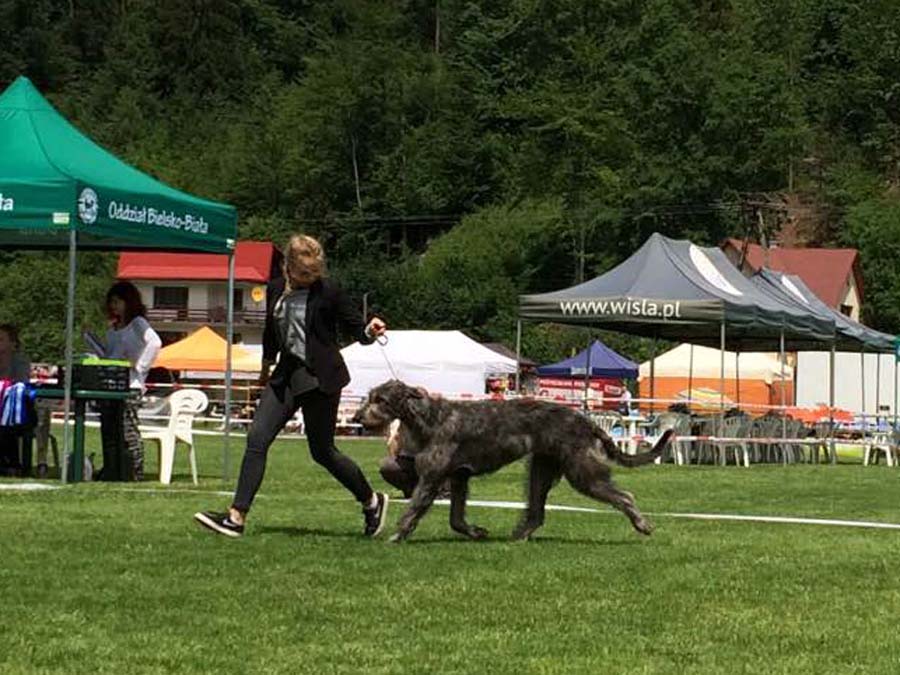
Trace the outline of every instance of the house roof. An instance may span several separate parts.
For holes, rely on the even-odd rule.
[[[782,272],[799,276],[810,289],[824,302],[833,308],[839,308],[844,296],[844,290],[851,276],[855,281],[861,298],[863,293],[862,279],[858,266],[859,254],[856,249],[796,248],[769,248],[767,262],[765,249],[757,244],[749,244],[747,252],[746,262],[755,272],[764,267]],[[727,239],[722,248],[731,248],[739,253],[743,246],[743,241],[736,239]]]
[[[133,280],[205,280],[226,281],[228,277],[228,257],[223,255],[176,253],[124,252],[119,256],[117,278]],[[257,241],[241,241],[236,244],[235,257],[235,281],[265,283],[270,279],[277,250],[273,243]]]

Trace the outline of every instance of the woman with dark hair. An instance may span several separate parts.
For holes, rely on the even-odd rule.
[[[146,311],[139,291],[131,282],[121,281],[114,284],[107,292],[105,305],[110,324],[106,337],[105,357],[130,361],[130,388],[143,393],[145,380],[161,346],[161,339],[145,319]],[[124,433],[125,446],[131,460],[132,478],[138,481],[143,479],[143,448],[138,426],[138,414],[139,400],[130,397],[124,404],[124,419],[117,418],[121,407],[114,405],[101,405],[101,428],[104,448],[116,448],[119,442],[119,423]]]

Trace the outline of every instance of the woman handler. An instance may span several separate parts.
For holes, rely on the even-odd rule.
[[[264,388],[250,429],[234,499],[227,512],[198,512],[193,517],[204,527],[232,538],[243,535],[247,515],[264,476],[268,448],[297,410],[302,410],[309,447],[313,459],[328,470],[362,505],[365,524],[364,535],[372,537],[380,533],[385,523],[388,504],[387,495],[374,492],[356,463],[334,447],[334,439],[341,389],[351,380],[338,346],[338,327],[363,344],[369,344],[387,328],[381,319],[373,318],[366,326],[358,309],[339,286],[325,276],[324,248],[314,238],[300,234],[292,236],[284,250],[284,278],[273,282],[268,290],[262,369],[260,383]],[[278,361],[270,377],[269,372],[277,357]]]

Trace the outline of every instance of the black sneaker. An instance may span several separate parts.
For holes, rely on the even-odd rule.
[[[379,492],[375,494],[377,501],[376,506],[370,509],[365,507],[363,510],[365,525],[364,534],[368,537],[377,537],[382,531],[386,522],[389,502],[389,498],[387,494]]]
[[[242,536],[245,527],[232,521],[228,513],[210,512],[199,512],[194,514],[194,519],[203,526],[215,532],[229,537],[236,538]]]

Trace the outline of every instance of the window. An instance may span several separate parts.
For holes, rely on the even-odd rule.
[[[244,307],[244,294],[243,289],[235,288],[233,292],[233,305],[234,311],[242,311]]]
[[[853,312],[853,306],[846,304],[841,304],[840,308],[840,312],[846,316],[852,316]]]
[[[153,292],[153,308],[159,308],[186,309],[188,306],[188,288],[184,287],[154,287]]]

